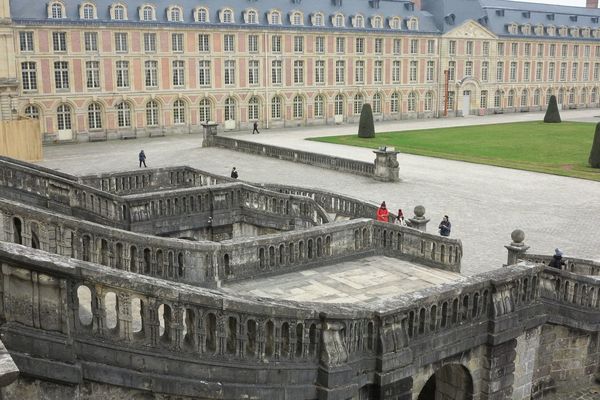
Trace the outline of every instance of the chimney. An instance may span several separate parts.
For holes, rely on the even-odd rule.
[[[421,0],[412,0],[412,1],[414,5],[414,9],[420,11],[422,9]],[[594,0],[596,3],[597,5],[598,1],[598,0]],[[591,1],[593,0],[588,0],[588,2]]]
[[[598,9],[598,0],[586,0],[586,8]]]

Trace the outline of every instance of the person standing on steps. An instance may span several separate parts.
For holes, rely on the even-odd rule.
[[[145,164],[146,156],[143,149],[141,150],[139,154],[139,167],[141,168],[143,162],[144,167],[147,167],[146,162]]]
[[[231,172],[231,178],[237,179],[238,177],[238,170],[237,172],[236,167],[233,167],[232,171]]]
[[[447,215],[445,215],[443,219],[438,226],[440,235],[443,236],[449,236],[451,231],[451,224]]]
[[[260,132],[258,130],[258,121],[255,121],[253,125],[253,129],[252,134],[255,134],[253,133],[259,134]]]
[[[555,268],[559,269],[563,269],[563,266],[567,266],[563,260],[563,253],[559,248],[555,248],[555,253],[552,259],[549,264],[549,266]]]

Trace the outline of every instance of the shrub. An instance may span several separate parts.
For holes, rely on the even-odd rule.
[[[544,122],[547,123],[560,123],[561,121],[560,115],[557,103],[556,98],[553,94],[550,98],[546,113],[544,118]]]
[[[589,163],[592,168],[600,168],[600,122],[596,126],[594,138],[589,158]]]
[[[370,104],[365,103],[362,108],[360,117],[358,133],[358,137],[363,138],[374,138],[375,134],[374,123],[372,109]]]

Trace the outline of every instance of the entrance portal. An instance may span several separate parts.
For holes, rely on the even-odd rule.
[[[463,93],[463,108],[462,106],[463,117],[468,117],[470,114],[470,99],[471,91],[467,90],[466,89]]]
[[[434,373],[428,380],[419,394],[418,400],[473,400],[473,385],[471,376],[468,370],[460,364],[449,364]]]

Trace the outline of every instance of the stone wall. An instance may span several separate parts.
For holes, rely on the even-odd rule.
[[[515,370],[514,375],[515,377],[512,400],[531,400],[532,387],[538,354],[541,353],[540,344],[540,339],[541,327],[536,327],[525,332],[517,338],[516,355],[514,362],[515,366]]]

